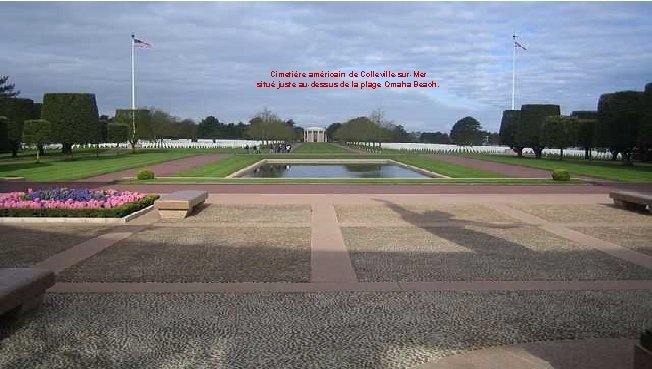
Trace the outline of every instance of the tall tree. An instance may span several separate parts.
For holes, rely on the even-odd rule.
[[[334,138],[334,134],[337,129],[342,126],[342,123],[332,123],[326,128],[326,132],[325,132],[327,139],[333,140]]]
[[[467,116],[457,121],[453,126],[450,133],[451,140],[457,145],[481,145],[483,138],[483,136],[481,124],[473,117]]]
[[[15,90],[15,84],[9,84],[8,81],[9,77],[7,76],[0,76],[0,98],[12,98],[17,96],[21,93],[20,92]]]
[[[197,132],[198,138],[205,139],[209,139],[214,140],[221,137],[220,133],[221,133],[223,126],[216,117],[212,116],[208,116],[199,123],[197,127]]]
[[[595,135],[597,119],[598,115],[597,111],[573,111],[570,115],[577,118],[577,132],[575,145],[581,147],[585,150],[585,159],[591,160],[591,151],[595,145]]]
[[[563,150],[572,145],[575,141],[575,134],[577,126],[577,117],[561,116],[547,116],[542,126],[541,139],[542,144],[547,147],[558,148],[560,149],[560,160],[563,160]]]
[[[116,143],[116,147],[118,147],[119,143],[128,142],[130,137],[129,132],[129,125],[124,124],[120,123],[107,123],[107,141],[112,143]]]
[[[394,142],[408,143],[413,142],[413,138],[411,134],[407,132],[403,126],[401,125],[397,125],[392,129],[391,141]]]
[[[448,133],[438,132],[423,132],[419,138],[419,142],[425,143],[442,144],[451,144],[452,142],[450,138]]]
[[[499,133],[486,131],[483,131],[483,135],[485,138],[485,143],[488,145],[495,146],[500,145],[500,137]]]
[[[51,140],[51,124],[47,120],[41,119],[33,119],[29,120],[24,120],[23,143],[34,145],[38,147],[50,142]],[[36,163],[40,163],[40,156],[41,152],[38,148],[36,151]]]
[[[523,105],[521,108],[520,118],[515,137],[515,145],[522,147],[530,147],[534,152],[536,158],[541,158],[542,152],[545,147],[541,141],[541,129],[547,116],[560,116],[560,109],[559,105],[541,104],[543,105],[532,104],[530,105]]]
[[[115,122],[132,126],[131,133],[130,143],[132,147],[132,152],[135,152],[135,147],[139,140],[155,141],[158,138],[154,127],[151,121],[151,114],[149,110],[145,109],[138,109],[134,110],[128,109],[117,109],[114,119]]]

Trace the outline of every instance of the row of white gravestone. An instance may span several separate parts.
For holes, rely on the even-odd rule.
[[[414,152],[451,153],[466,153],[489,154],[513,154],[513,152],[508,146],[464,146],[441,144],[411,143],[381,143],[382,148],[398,150],[408,152]],[[569,148],[563,150],[564,156],[583,158],[586,152],[583,149]],[[611,154],[608,152],[603,152],[592,150],[590,155],[595,159],[611,159]],[[543,156],[559,156],[561,150],[547,148],[542,151]],[[530,148],[526,148],[522,151],[524,155],[534,155],[534,151]]]

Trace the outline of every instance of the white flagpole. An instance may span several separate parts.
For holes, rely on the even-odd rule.
[[[513,34],[513,58],[512,79],[512,95],[511,106],[511,110],[515,110],[515,67],[516,47],[516,36],[517,35]]]
[[[133,33],[131,36],[131,67],[132,89],[132,97],[131,101],[132,117],[132,125],[133,133],[132,140],[135,140],[136,135],[135,116],[135,105],[136,107],[135,100],[135,40],[135,36]]]

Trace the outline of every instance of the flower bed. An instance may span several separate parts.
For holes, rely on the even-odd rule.
[[[0,217],[51,217],[100,218],[120,218],[152,205],[158,196],[126,191],[78,189],[57,188],[53,189],[20,192],[0,193]]]

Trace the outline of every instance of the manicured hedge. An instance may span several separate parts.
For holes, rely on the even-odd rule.
[[[503,113],[499,133],[500,140],[500,144],[508,146],[520,155],[522,151],[522,147],[519,148],[516,144],[515,137],[517,128],[520,121],[520,110],[504,110]]]
[[[515,138],[516,144],[523,147],[529,147],[533,149],[536,157],[541,157],[541,153],[544,147],[543,143],[541,141],[541,129],[547,116],[560,116],[560,105],[544,104],[528,104],[521,107],[520,122],[518,126]]]
[[[159,195],[147,195],[146,197],[138,201],[122,205],[114,208],[106,209],[52,209],[48,208],[42,209],[16,209],[0,208],[0,217],[57,217],[80,218],[120,218],[152,205]]]
[[[0,116],[0,152],[4,152],[8,150],[9,150],[8,132],[7,128],[8,130],[7,124],[8,120],[5,116]]]
[[[19,149],[23,134],[23,125],[25,120],[40,118],[36,115],[36,111],[33,100],[29,99],[15,98],[0,98],[0,116],[5,116],[7,119],[7,134],[9,143],[14,154]]]
[[[51,122],[52,126],[52,142],[64,144],[64,152],[73,144],[84,144],[96,141],[99,136],[99,121],[98,110],[95,95],[88,93],[46,93],[43,99],[42,114],[42,118]]]

